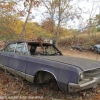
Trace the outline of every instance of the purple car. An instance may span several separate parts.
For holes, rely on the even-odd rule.
[[[40,84],[47,83],[52,84],[54,84],[49,86],[55,86],[55,84],[61,90],[69,92],[77,92],[86,89],[98,87],[97,86],[100,80],[100,62],[98,61],[91,60],[73,57],[65,56],[63,56],[61,52],[52,44],[44,42],[34,41],[19,41],[17,42],[12,42],[8,44],[2,52],[0,52],[0,64],[4,66],[0,66],[1,68],[6,69],[12,73],[16,74],[22,77],[28,81],[34,83]]]

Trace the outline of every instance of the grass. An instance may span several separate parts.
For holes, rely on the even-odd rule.
[[[100,32],[96,32],[98,33],[90,33],[90,41],[89,38],[89,34],[85,33],[81,33],[73,35],[67,37],[67,36],[64,38],[59,40],[58,46],[59,45],[61,47],[69,48],[70,47],[73,45],[78,44],[83,44],[84,47],[87,48],[91,45],[98,44],[100,44]]]

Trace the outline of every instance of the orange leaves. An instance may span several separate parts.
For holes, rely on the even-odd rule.
[[[52,33],[54,32],[55,23],[54,20],[50,19],[52,18],[47,18],[46,20],[42,22],[42,28],[43,28],[49,32]]]
[[[25,12],[23,11],[21,11],[19,12],[20,16],[24,17],[25,16]]]
[[[39,1],[34,1],[34,4],[32,4],[36,7],[37,7],[41,4],[40,3]]]
[[[26,2],[29,2],[29,0],[26,0]]]
[[[16,33],[16,34],[20,34],[23,27],[23,24],[25,24],[21,21],[17,19],[15,20],[14,20],[12,24],[11,25],[11,26]]]
[[[36,0],[26,0],[24,3],[24,7],[27,7],[29,2],[30,3],[31,3],[33,7],[38,7],[40,3],[40,1]]]
[[[1,3],[0,1],[0,9],[8,11],[6,10],[10,11],[8,12],[15,11],[15,8],[14,7],[17,3],[13,1],[9,1],[11,2],[5,2]]]

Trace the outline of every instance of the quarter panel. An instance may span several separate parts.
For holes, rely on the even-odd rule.
[[[64,64],[57,62],[47,60],[38,58],[39,57],[34,58],[36,57],[27,57],[27,62],[26,67],[27,65],[26,70],[26,74],[28,74],[34,76],[36,72],[44,70],[42,71],[46,71],[45,70],[50,72],[54,74],[56,77],[57,81],[63,83],[68,84],[66,83],[71,82],[78,83],[79,73],[77,69],[70,65]]]
[[[11,58],[11,53],[3,52],[1,52],[0,55],[0,62],[1,64],[6,66],[9,67],[9,63]]]
[[[23,56],[18,54],[13,54],[10,62],[10,68],[16,70],[16,71],[14,71],[17,74],[21,76],[21,74],[20,73],[23,73],[23,77],[25,78],[25,69],[26,69],[26,56]],[[18,72],[18,71],[20,71]],[[19,72],[21,72],[19,73]]]
[[[22,56],[18,54],[16,54],[12,55],[12,56],[10,64],[10,68],[19,70],[20,71],[25,72],[26,64],[26,57],[24,56]]]

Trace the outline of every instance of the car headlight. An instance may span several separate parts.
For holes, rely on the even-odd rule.
[[[80,80],[83,80],[84,78],[84,74],[82,73],[84,72],[80,73]]]

